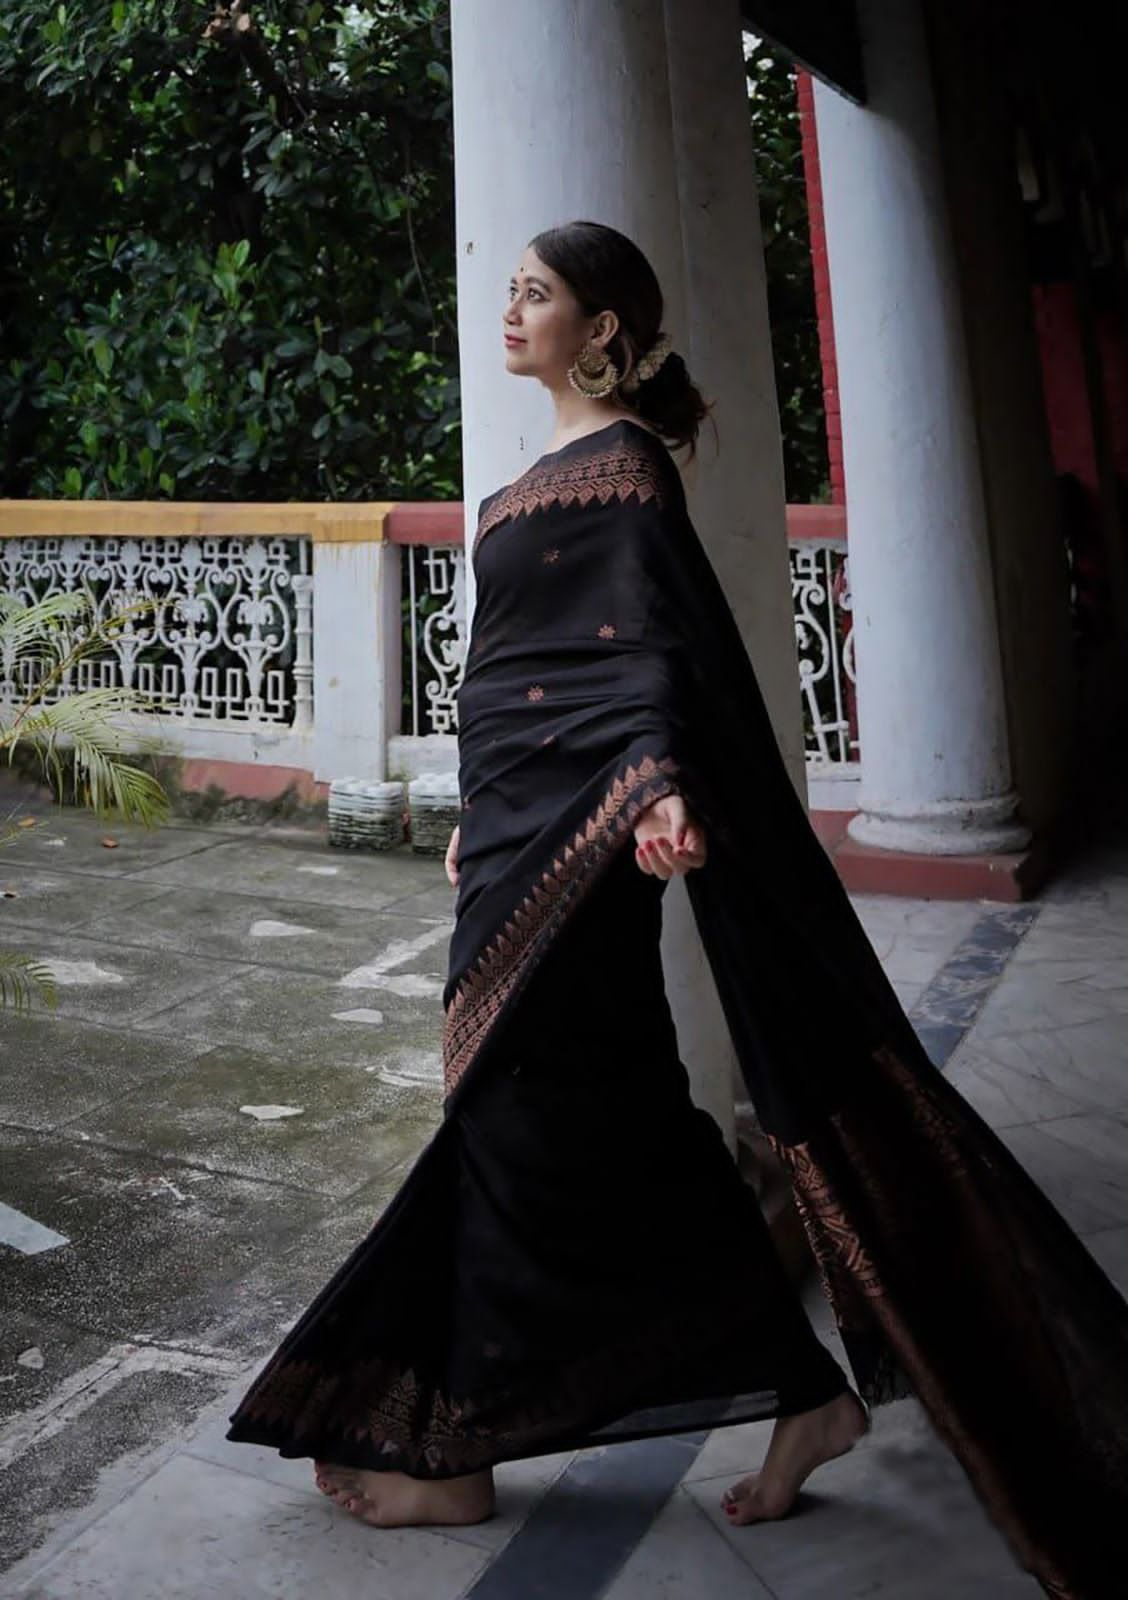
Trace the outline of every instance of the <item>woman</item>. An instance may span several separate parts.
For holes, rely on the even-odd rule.
[[[530,469],[482,501],[472,554],[479,593],[459,709],[461,819],[446,860],[458,896],[444,1007],[445,1118],[394,1201],[280,1346],[235,1413],[229,1437],[315,1457],[320,1485],[348,1510],[380,1526],[478,1521],[492,1512],[494,1463],[549,1451],[768,1417],[778,1419],[763,1469],[730,1488],[724,1506],[734,1524],[784,1516],[809,1472],[854,1444],[869,1422],[865,1404],[812,1332],[713,1120],[693,1107],[663,986],[659,941],[664,884],[682,873],[759,1120],[787,1169],[864,1401],[915,1391],[1017,1553],[1050,1594],[1084,1600],[1124,1593],[1115,1552],[1128,1501],[1128,1309],[1046,1199],[925,1056],[787,777],[738,629],[691,523],[670,446],[692,445],[707,407],[661,331],[661,289],[638,247],[610,228],[580,221],[536,236],[515,272],[503,320],[508,370],[541,380],[556,402],[556,433]]]

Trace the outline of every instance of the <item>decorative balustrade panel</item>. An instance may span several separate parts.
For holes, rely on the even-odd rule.
[[[851,603],[845,542],[802,539],[790,543],[792,589],[807,757],[812,765],[838,765],[859,760],[853,713],[854,672]],[[462,677],[466,644],[465,553],[456,546],[405,545],[403,575],[404,642],[403,677],[403,731],[415,735],[457,732],[456,697]]]
[[[789,543],[793,603],[803,708],[805,747],[809,767],[828,766],[859,761],[854,710],[854,675],[852,613],[847,552],[844,541],[802,540]]]
[[[431,734],[452,734],[457,732],[456,694],[462,680],[466,650],[466,595],[464,550],[453,545],[404,545],[403,576],[404,633],[403,730],[417,736]]]
[[[297,537],[108,538],[43,537],[0,540],[0,590],[31,603],[63,593],[87,591],[97,622],[141,604],[145,607],[127,621],[104,652],[85,658],[55,690],[56,696],[91,687],[122,687],[136,692],[154,713],[187,721],[231,726],[280,725],[302,731],[312,726],[312,588],[310,540]],[[21,663],[23,682],[14,682],[15,663],[0,660],[0,695],[10,702],[23,698],[36,668]]]

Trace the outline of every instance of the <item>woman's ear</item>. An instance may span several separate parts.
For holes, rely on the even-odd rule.
[[[619,319],[613,311],[603,311],[596,316],[592,337],[592,341],[606,347],[615,336],[619,329]]]

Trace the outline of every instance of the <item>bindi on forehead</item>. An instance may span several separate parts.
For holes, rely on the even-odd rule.
[[[551,287],[547,281],[523,267],[517,268],[517,277],[511,279],[511,283],[516,283],[518,278],[524,278],[527,282],[535,284],[543,289],[547,292],[551,292]]]

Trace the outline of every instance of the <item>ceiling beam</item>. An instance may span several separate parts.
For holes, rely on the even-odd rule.
[[[864,104],[866,95],[860,34],[853,0],[742,0],[744,23],[748,30],[766,39],[815,75],[856,103]]]

